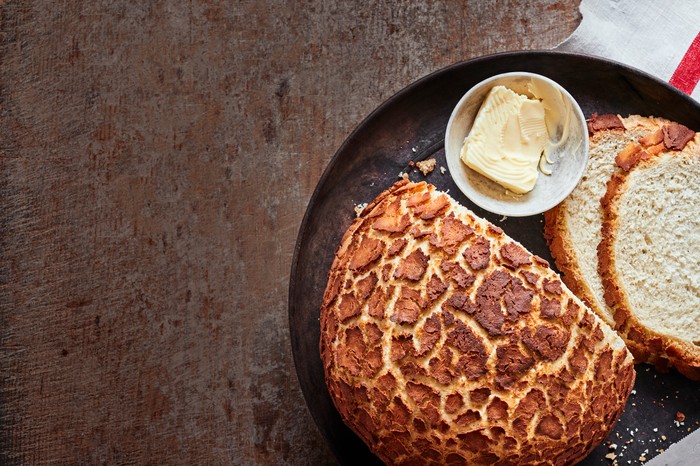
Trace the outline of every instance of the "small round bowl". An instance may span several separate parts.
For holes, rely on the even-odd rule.
[[[578,104],[566,90],[554,81],[541,75],[524,72],[512,72],[494,76],[481,82],[469,90],[460,100],[451,115],[446,129],[445,142],[446,161],[451,175],[459,189],[473,202],[484,209],[500,215],[519,217],[539,214],[557,205],[570,194],[582,177],[588,161],[589,146],[586,121],[582,111]],[[502,85],[520,94],[533,97],[527,86],[531,79],[543,87],[554,87],[560,91],[563,99],[568,100],[571,105],[569,119],[570,127],[567,139],[557,148],[550,151],[550,158],[554,163],[547,166],[553,174],[547,176],[539,171],[537,181],[533,190],[524,194],[515,194],[504,187],[471,169],[461,161],[460,154],[463,144],[472,126],[477,113],[491,88],[498,85]]]

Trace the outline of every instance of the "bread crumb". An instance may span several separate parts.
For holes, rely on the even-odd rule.
[[[432,158],[426,160],[417,162],[416,165],[421,172],[422,172],[424,176],[426,176],[431,172],[433,171],[436,165],[436,159]]]
[[[639,458],[639,461],[646,461],[646,457],[643,455],[642,454]]]
[[[616,450],[618,446],[617,444],[613,443],[614,444],[610,444],[609,447],[610,450]]]
[[[613,453],[607,453],[609,454],[605,455],[605,458],[612,460],[613,460],[618,456]]]
[[[359,203],[361,204],[357,204],[354,208],[355,214],[356,212],[356,217],[359,217],[363,211],[368,205],[368,203]]]
[[[664,435],[662,435],[661,438],[662,441],[666,441],[667,439],[668,438]]]
[[[443,174],[444,175],[446,171],[446,168],[444,166],[440,166],[440,170],[441,174]]]

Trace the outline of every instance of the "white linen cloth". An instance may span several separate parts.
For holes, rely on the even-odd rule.
[[[588,54],[611,59],[635,67],[666,81],[700,102],[700,88],[697,84],[700,77],[700,0],[582,0],[579,8],[582,15],[582,21],[573,34],[555,49]]]

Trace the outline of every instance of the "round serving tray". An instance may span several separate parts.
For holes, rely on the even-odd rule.
[[[319,311],[329,269],[341,237],[355,217],[354,206],[371,200],[397,180],[401,172],[407,172],[413,181],[425,180],[448,192],[459,202],[496,224],[534,253],[553,263],[543,235],[542,215],[519,218],[502,218],[477,208],[457,189],[448,172],[442,173],[439,167],[447,168],[443,147],[445,128],[452,109],[467,90],[489,76],[512,71],[527,71],[547,76],[564,86],[579,103],[588,118],[593,112],[662,116],[700,131],[700,106],[692,99],[652,76],[621,64],[595,57],[550,51],[506,53],[482,57],[453,65],[422,78],[399,92],[376,109],[354,130],[331,160],[312,195],[299,231],[291,269],[289,295],[289,323],[293,355],[299,382],[307,404],[315,422],[341,464],[382,464],[341,420],[327,391],[319,351]],[[637,381],[624,413],[607,440],[618,445],[614,453],[636,465],[645,449],[647,460],[700,425],[700,383],[689,381],[675,372],[662,374],[646,364],[637,367]],[[409,166],[410,161],[435,156],[438,168],[426,176]],[[600,464],[611,450],[603,442],[581,464],[587,465]],[[674,420],[678,410],[687,417],[682,425]]]

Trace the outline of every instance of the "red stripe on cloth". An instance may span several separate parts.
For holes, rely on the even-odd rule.
[[[690,95],[694,90],[700,79],[700,33],[697,34],[669,81],[670,84],[685,93]]]

